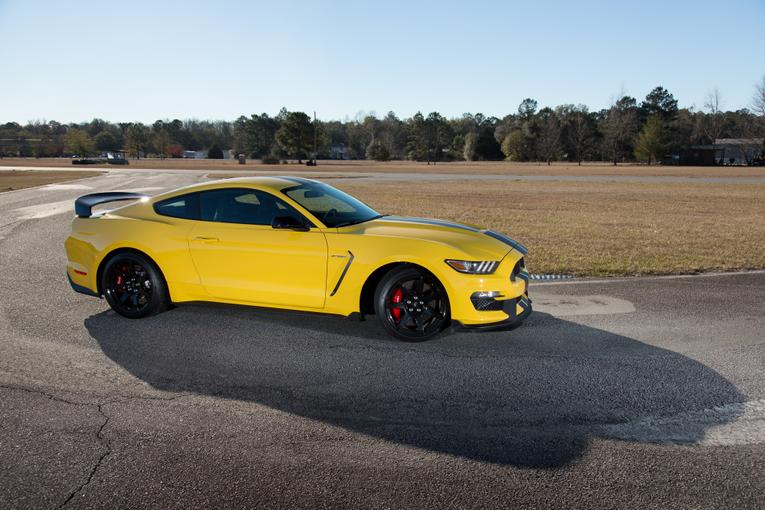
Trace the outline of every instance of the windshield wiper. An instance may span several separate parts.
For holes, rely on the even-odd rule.
[[[377,219],[390,215],[384,214],[378,214],[378,215],[362,220],[354,221],[350,221],[337,224],[332,228],[337,228],[354,225],[359,224]]]

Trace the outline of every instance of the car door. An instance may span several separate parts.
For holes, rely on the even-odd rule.
[[[275,216],[292,216],[303,219],[302,215],[277,197],[264,191],[247,188],[224,188],[200,192],[200,219],[191,231],[189,241],[190,250],[203,287],[212,296],[226,300],[259,304],[318,309],[324,306],[326,280],[327,244],[323,233],[314,227],[304,231],[272,228],[272,222]]]

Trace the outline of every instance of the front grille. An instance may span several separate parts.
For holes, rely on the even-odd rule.
[[[492,298],[471,298],[474,308],[479,311],[499,311],[503,309],[503,305],[502,301],[498,301]]]

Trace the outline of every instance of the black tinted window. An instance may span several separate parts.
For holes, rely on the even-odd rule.
[[[157,213],[161,215],[187,219],[199,219],[199,195],[195,193],[193,194],[183,195],[162,201],[155,204],[154,208]]]
[[[261,225],[271,225],[274,217],[289,215],[300,218],[300,215],[285,203],[272,195],[258,190],[235,188],[229,188],[200,192],[200,198],[201,220],[208,221]]]

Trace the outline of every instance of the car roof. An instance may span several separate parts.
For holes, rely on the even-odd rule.
[[[316,182],[306,178],[289,176],[248,176],[246,177],[241,177],[224,179],[212,181],[208,183],[204,183],[205,187],[209,186],[211,188],[230,187],[240,185],[249,185],[261,188],[279,191],[285,188],[307,183]]]
[[[166,192],[152,197],[154,201],[181,194],[214,189],[238,187],[251,187],[276,192],[280,191],[286,188],[302,184],[311,183],[315,183],[316,181],[300,177],[286,176],[248,176],[243,177],[223,179],[194,184]]]

